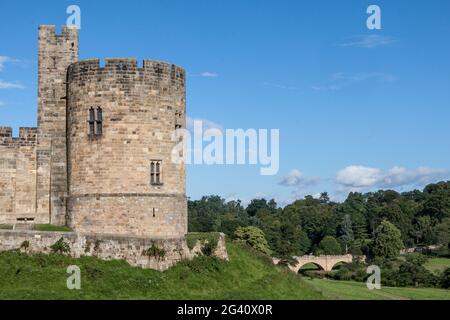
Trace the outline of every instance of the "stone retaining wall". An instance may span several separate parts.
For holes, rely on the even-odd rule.
[[[202,254],[201,250],[204,244],[197,241],[196,245],[190,250],[185,238],[171,239],[153,239],[119,235],[108,235],[90,234],[70,232],[52,232],[21,230],[0,230],[0,251],[19,249],[25,241],[29,241],[29,246],[26,251],[30,253],[51,253],[51,246],[61,238],[70,246],[70,254],[72,257],[89,256],[94,256],[104,260],[126,260],[130,265],[154,269],[162,271],[167,269],[182,260],[189,260],[198,255]],[[214,255],[222,259],[228,260],[224,234],[220,233],[218,242]],[[163,249],[165,253],[164,257],[150,257],[142,253],[153,246]]]

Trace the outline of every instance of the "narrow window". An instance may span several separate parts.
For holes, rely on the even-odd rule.
[[[150,179],[151,185],[161,185],[162,183],[162,174],[161,176],[162,170],[162,161],[160,160],[152,160],[150,166]]]
[[[94,136],[95,132],[95,112],[93,108],[91,107],[89,110],[89,134],[90,136]]]
[[[176,111],[175,114],[175,129],[179,129],[182,128],[182,113],[178,111]]]
[[[101,107],[98,107],[97,110],[96,127],[96,135],[102,135],[102,124],[103,120],[102,111]]]

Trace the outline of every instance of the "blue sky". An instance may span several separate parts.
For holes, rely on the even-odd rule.
[[[66,8],[72,3],[81,7],[80,58],[131,57],[164,60],[184,67],[188,71],[187,103],[188,117],[195,119],[206,119],[224,128],[280,129],[280,170],[276,176],[260,176],[258,165],[229,166],[192,165],[188,167],[188,195],[195,199],[208,194],[218,194],[228,199],[239,198],[245,201],[254,197],[274,197],[282,204],[307,195],[328,191],[334,199],[341,199],[351,190],[369,191],[384,188],[403,190],[423,187],[426,183],[449,178],[450,161],[450,40],[450,1],[392,1],[261,1],[252,0],[202,1],[38,1],[12,1],[0,0],[0,125],[18,127],[36,125],[37,29],[39,24],[63,25],[67,19]],[[368,30],[366,26],[366,8],[371,4],[379,4],[382,14],[382,30]]]

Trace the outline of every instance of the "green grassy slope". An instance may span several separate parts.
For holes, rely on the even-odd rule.
[[[450,291],[435,289],[388,288],[370,291],[363,284],[352,282],[342,282],[326,280],[307,280],[290,272],[274,266],[268,260],[253,252],[228,242],[229,262],[222,261],[214,258],[201,257],[189,262],[180,263],[164,272],[133,267],[122,261],[102,261],[92,257],[84,257],[76,259],[59,255],[39,255],[29,256],[16,252],[0,252],[0,299],[427,299],[450,299]],[[69,265],[78,265],[81,269],[81,290],[67,290],[66,283],[67,275],[66,270]]]
[[[15,252],[0,253],[0,299],[321,299],[322,295],[295,275],[275,267],[252,252],[229,243],[228,247],[230,262],[225,262],[214,258],[200,257],[191,262],[181,263],[165,272],[135,268],[122,261],[103,261],[90,257],[83,257],[78,259],[57,255],[42,255],[28,256]],[[81,269],[81,290],[68,290],[66,286],[66,270],[69,265],[78,265]]]

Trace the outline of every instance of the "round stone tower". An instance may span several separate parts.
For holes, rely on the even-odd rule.
[[[100,67],[99,60],[87,60],[74,63],[69,67],[67,82],[67,118],[68,200],[68,223],[75,231],[138,236],[156,238],[179,238],[187,234],[187,200],[185,194],[185,166],[171,162],[171,152],[177,142],[172,141],[172,133],[176,128],[185,127],[185,71],[177,66],[157,61],[145,60],[142,68],[138,68],[136,59],[106,59],[105,67]]]

